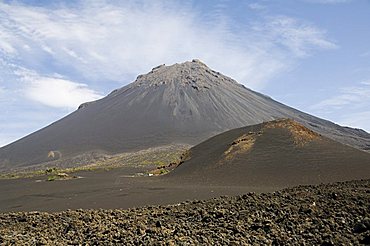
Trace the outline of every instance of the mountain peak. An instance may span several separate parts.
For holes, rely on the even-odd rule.
[[[155,67],[148,73],[143,75],[139,75],[132,85],[137,86],[142,86],[146,87],[166,85],[178,85],[186,87],[192,87],[197,90],[204,89],[208,89],[213,86],[222,84],[227,83],[237,84],[237,82],[230,78],[225,76],[220,73],[209,68],[206,64],[196,58],[191,61],[187,61],[182,63],[178,63],[168,66],[164,64]]]
[[[304,113],[277,102],[272,99],[248,89],[239,84],[234,80],[213,70],[199,60],[194,60],[168,66],[162,65],[155,67],[148,73],[140,76],[132,83],[112,92],[108,96],[93,102],[81,105],[80,109],[60,120],[43,129],[0,149],[0,171],[33,166],[51,162],[47,154],[51,151],[61,153],[60,163],[68,165],[76,158],[83,160],[94,160],[101,154],[117,154],[173,144],[197,144],[216,134],[232,129],[282,118],[291,118],[304,126],[298,125],[289,120],[275,122],[268,124],[266,131],[274,133],[287,133],[288,129],[293,135],[295,143],[303,145],[318,137],[308,129],[342,142],[365,150],[369,148],[370,135],[358,131],[340,127],[332,123]],[[244,142],[243,148],[248,148],[250,138],[237,140]],[[236,136],[230,140],[231,142],[241,136]]]

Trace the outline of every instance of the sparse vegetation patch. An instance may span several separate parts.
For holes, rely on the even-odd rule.
[[[124,153],[109,156],[105,156],[105,158],[101,158],[88,164],[80,166],[78,162],[75,163],[75,167],[62,168],[63,166],[42,167],[38,170],[20,170],[4,174],[0,174],[0,179],[8,179],[25,178],[41,176],[46,176],[46,180],[53,181],[62,179],[64,180],[72,178],[68,175],[80,171],[90,171],[102,169],[108,170],[125,166],[134,166],[142,169],[142,172],[149,172],[154,169],[157,170],[164,169],[161,171],[157,171],[161,174],[167,173],[169,169],[171,169],[179,163],[183,154],[191,146],[187,145],[168,145],[134,152]],[[59,163],[64,160],[58,160],[49,164],[50,165]],[[73,166],[70,162],[67,166]],[[65,173],[68,177],[64,175],[60,176]]]

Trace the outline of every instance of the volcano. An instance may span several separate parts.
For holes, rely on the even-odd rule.
[[[264,95],[251,90],[238,83],[234,80],[211,69],[197,59],[192,61],[170,66],[162,65],[154,68],[147,74],[138,76],[134,82],[112,92],[102,99],[92,102],[82,104],[77,110],[60,120],[42,129],[0,149],[0,171],[6,171],[35,166],[55,160],[63,160],[67,162],[72,158],[92,160],[98,156],[147,149],[152,147],[179,144],[195,145],[210,137],[227,130],[282,118],[293,119],[303,125],[329,138],[362,150],[370,150],[370,135],[362,130],[343,127],[333,123],[299,111],[278,102]]]
[[[370,154],[329,139],[317,133],[290,119],[282,119],[231,130],[213,137],[192,148],[183,156],[183,160],[177,168],[163,178],[173,179],[179,182],[204,183],[208,185],[230,185],[250,187],[262,187],[266,186],[276,188],[289,187],[304,184],[316,184],[369,178],[370,168]]]

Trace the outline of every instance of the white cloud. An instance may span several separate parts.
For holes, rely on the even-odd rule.
[[[16,73],[21,77],[21,79],[25,82],[23,92],[26,97],[32,100],[43,104],[47,106],[58,108],[65,108],[76,109],[80,104],[84,102],[96,100],[103,97],[96,92],[88,88],[86,84],[77,83],[66,79],[60,78],[60,76],[42,76],[38,74],[34,71],[24,70],[20,70]]]
[[[370,86],[370,80],[366,80],[368,81],[362,81],[361,84],[364,85]]]
[[[8,34],[4,32],[4,31],[0,29],[0,50],[2,53],[9,54],[16,53],[16,51],[14,47],[13,47],[9,41],[11,39]]]
[[[34,120],[35,124],[29,128],[16,129],[4,128],[7,134],[0,133],[0,141],[4,143],[5,134],[7,139],[14,139],[31,132],[72,111],[81,103],[99,98],[100,94],[87,85],[95,84],[104,89],[106,81],[118,81],[117,87],[130,82],[140,73],[145,73],[153,67],[163,63],[170,64],[198,58],[213,68],[256,90],[263,88],[267,81],[286,70],[290,69],[297,60],[316,51],[336,47],[327,38],[324,31],[301,20],[280,16],[266,18],[257,17],[253,23],[234,23],[231,17],[224,14],[225,4],[217,7],[216,11],[203,13],[183,1],[143,1],[139,0],[115,1],[81,1],[51,3],[43,7],[23,4],[18,1],[0,1],[0,84],[4,83],[6,88],[0,107],[1,113],[8,112],[5,117],[0,118],[0,123],[7,125]],[[31,115],[26,118],[14,118],[14,115],[25,115],[29,113],[47,115],[47,119],[35,119],[40,116]],[[250,5],[253,9],[264,7],[257,5]],[[42,107],[43,104],[53,108]]]
[[[255,2],[256,3],[252,3],[248,5],[249,8],[253,10],[262,10],[266,9],[266,6],[262,4]]]
[[[365,107],[370,104],[370,81],[361,81],[357,86],[347,87],[340,88],[338,94],[330,98],[324,100],[310,107],[312,108],[310,109],[326,111],[330,111],[334,109],[341,109],[346,106],[350,106],[354,108]]]
[[[262,24],[258,24],[254,26],[254,30],[265,35],[265,40],[269,40],[269,42],[273,44],[275,43],[280,45],[286,48],[292,52],[298,57],[303,57],[309,55],[313,50],[320,49],[330,49],[337,48],[337,45],[331,41],[327,40],[325,31],[321,30],[310,24],[302,22],[296,19],[290,17],[284,16],[276,16],[274,17],[270,17],[266,23]]]
[[[315,112],[325,118],[334,120],[340,124],[349,126],[353,127],[362,128],[370,132],[370,113],[369,109],[370,101],[370,80],[359,82],[356,86],[340,88],[335,96],[324,100],[310,107],[310,110]]]
[[[41,67],[55,66],[50,69],[66,70],[81,75],[86,80],[105,81],[103,80],[118,81],[128,83],[127,78],[132,79],[138,74],[149,71],[151,67],[165,63],[169,64],[199,58],[212,67],[255,89],[261,88],[265,82],[291,65],[288,61],[309,54],[312,50],[334,48],[334,44],[326,39],[324,31],[298,20],[282,16],[267,19],[253,25],[246,23],[242,33],[234,34],[232,23],[221,17],[222,13],[214,13],[218,16],[210,21],[187,5],[174,2],[170,4],[165,1],[146,2],[136,1],[126,1],[120,4],[103,1],[98,2],[81,2],[70,7],[57,7],[49,8],[35,7],[14,3],[10,4],[0,3],[0,9],[4,15],[0,23],[0,30],[6,34],[13,50],[21,50],[13,56],[23,63],[22,66],[36,70]]]

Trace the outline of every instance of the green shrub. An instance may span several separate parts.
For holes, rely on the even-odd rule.
[[[59,177],[55,175],[50,175],[49,177],[48,175],[47,181],[54,181]]]

